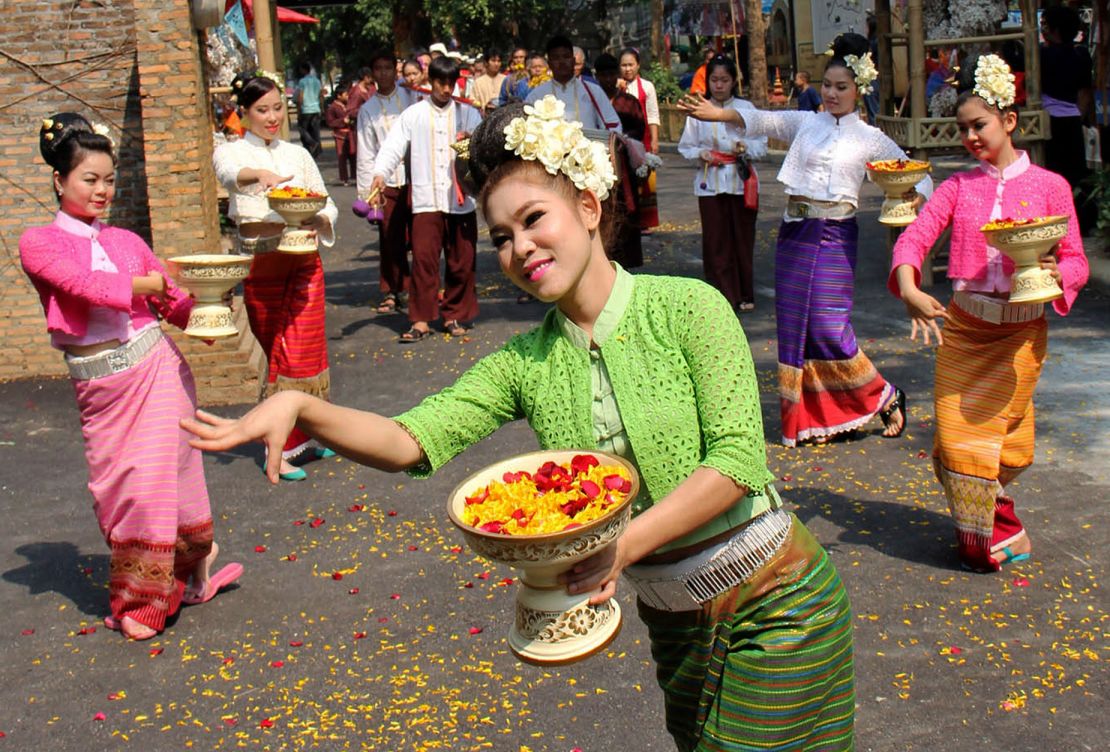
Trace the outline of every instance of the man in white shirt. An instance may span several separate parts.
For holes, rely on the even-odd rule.
[[[386,179],[401,163],[406,151],[410,151],[409,181],[413,213],[411,241],[413,254],[409,307],[410,329],[399,337],[402,343],[416,342],[430,334],[430,322],[442,316],[445,330],[453,336],[462,336],[466,331],[463,323],[477,317],[478,305],[475,285],[477,225],[474,201],[462,191],[454,167],[455,153],[451,145],[471,134],[481,120],[476,108],[453,100],[451,93],[459,76],[459,66],[446,56],[434,59],[429,67],[430,97],[407,108],[397,120],[377,155],[370,189],[386,187]],[[441,251],[446,257],[443,302],[438,301],[440,257]]]
[[[581,122],[584,129],[622,131],[620,121],[608,98],[597,84],[585,81],[575,75],[574,45],[567,37],[559,35],[551,38],[547,45],[547,57],[553,79],[543,83],[531,90],[526,101],[532,103],[550,94],[565,103],[565,119]]]
[[[392,51],[380,50],[372,54],[370,70],[377,91],[358,109],[356,128],[357,160],[356,180],[358,196],[365,198],[370,194],[378,154],[390,131],[402,112],[417,101],[411,90],[396,86],[395,65]],[[378,313],[392,313],[404,304],[404,294],[410,276],[407,256],[411,217],[405,167],[399,164],[385,179],[381,193],[383,219],[379,225],[380,291],[383,297],[376,309]]]

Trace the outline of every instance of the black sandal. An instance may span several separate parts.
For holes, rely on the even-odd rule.
[[[412,327],[409,330],[401,334],[398,339],[398,342],[402,344],[409,344],[417,342],[432,335],[434,333],[429,329],[423,330]]]
[[[398,302],[396,296],[391,293],[386,295],[376,308],[376,313],[381,314],[389,314],[397,311],[398,307]]]
[[[448,320],[444,322],[444,331],[452,337],[460,337],[465,335],[468,329],[456,320]]]
[[[894,398],[886,408],[880,411],[879,415],[885,428],[890,428],[893,424],[894,415],[896,411],[900,411],[902,415],[902,424],[894,434],[883,434],[884,438],[897,438],[902,435],[908,422],[908,414],[906,410],[906,394],[899,388],[895,386],[895,394]]]

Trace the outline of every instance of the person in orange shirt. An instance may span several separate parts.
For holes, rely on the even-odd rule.
[[[690,92],[704,96],[707,92],[706,69],[709,61],[713,59],[716,54],[716,50],[711,46],[705,46],[702,51],[703,62],[699,68],[695,72],[690,88]]]

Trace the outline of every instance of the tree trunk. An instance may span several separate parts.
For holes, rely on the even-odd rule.
[[[762,0],[745,0],[745,29],[748,39],[750,81],[748,82],[748,96],[751,102],[758,107],[766,107],[768,100],[768,78],[766,54],[766,29],[762,12]]]
[[[663,35],[664,5],[664,0],[651,0],[651,44],[652,60],[657,61],[666,68],[670,69],[670,61],[665,49]]]

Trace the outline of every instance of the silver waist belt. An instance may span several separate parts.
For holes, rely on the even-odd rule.
[[[119,347],[89,356],[75,356],[67,354],[65,358],[71,378],[78,380],[87,380],[105,377],[125,370],[139,363],[164,336],[160,327],[152,326]]]
[[[1026,304],[992,300],[964,291],[958,291],[953,294],[951,302],[968,314],[981,320],[996,324],[1007,323],[1020,323],[1040,319],[1044,313],[1044,305],[1040,303]]]
[[[786,210],[787,217],[794,219],[805,219],[809,218],[824,219],[846,219],[855,216],[856,208],[848,202],[817,202],[794,199],[788,199]]]
[[[792,516],[781,508],[763,514],[741,529],[730,539],[677,562],[659,565],[633,565],[626,568],[624,573],[646,605],[659,610],[675,612],[700,609],[703,604],[749,579],[778,552],[789,536],[792,524]]]

